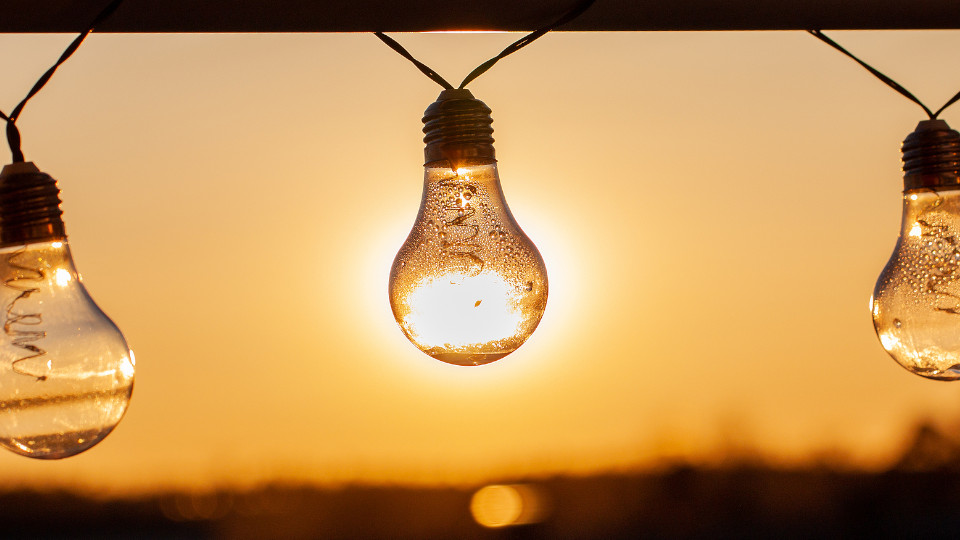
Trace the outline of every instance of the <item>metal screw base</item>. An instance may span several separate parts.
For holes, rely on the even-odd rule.
[[[470,160],[480,160],[495,161],[495,154],[493,146],[491,109],[481,101],[474,98],[470,91],[465,89],[444,90],[435,102],[427,108],[422,119],[424,124],[425,159],[426,163],[442,160],[449,161],[452,167],[459,162]]]
[[[32,162],[22,162],[5,166],[0,173],[0,247],[55,240],[67,238],[60,208],[59,190],[54,179],[37,168]]]
[[[950,187],[960,188],[960,133],[952,129],[942,120],[926,120],[920,122],[915,130],[904,141],[902,146],[904,179],[904,191]]]

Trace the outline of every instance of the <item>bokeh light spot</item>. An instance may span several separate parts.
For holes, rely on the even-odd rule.
[[[481,525],[488,528],[498,528],[510,526],[530,524],[540,522],[546,514],[546,507],[544,499],[538,490],[529,485],[488,485],[478,490],[471,499],[470,510],[476,522]]]
[[[523,507],[523,501],[518,491],[511,486],[501,485],[490,485],[482,488],[475,493],[471,501],[471,513],[478,524],[490,528],[498,528],[515,524],[522,513]]]

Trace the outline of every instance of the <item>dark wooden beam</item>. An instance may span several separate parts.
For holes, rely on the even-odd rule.
[[[528,31],[551,21],[577,2],[570,0],[229,0],[125,0],[118,10],[98,31],[119,33],[330,32],[477,30]],[[954,0],[597,0],[593,7],[562,30],[585,31],[789,30],[822,29],[960,29],[960,2]],[[78,32],[106,5],[108,0],[0,0],[0,33]]]

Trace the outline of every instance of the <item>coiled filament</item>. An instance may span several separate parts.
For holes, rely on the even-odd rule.
[[[36,327],[40,326],[43,322],[42,314],[38,312],[18,312],[18,304],[41,290],[39,285],[45,280],[45,274],[42,268],[27,265],[15,260],[26,252],[26,248],[8,254],[6,262],[8,267],[14,270],[13,275],[4,279],[3,285],[18,294],[6,307],[3,328],[4,333],[9,336],[13,345],[28,354],[12,361],[11,367],[14,372],[23,375],[33,377],[38,381],[45,381],[47,376],[30,371],[18,365],[28,360],[44,356],[47,352],[36,344],[47,335],[45,331]]]
[[[484,262],[477,253],[481,246],[474,240],[480,235],[480,226],[471,222],[477,213],[471,200],[475,198],[479,190],[477,185],[452,179],[439,181],[439,185],[444,189],[441,209],[446,213],[454,213],[452,219],[444,219],[445,231],[441,238],[441,251],[444,255],[456,257],[463,259],[466,268],[473,268],[471,275],[477,275],[483,270]],[[453,228],[457,234],[451,235],[445,230]]]

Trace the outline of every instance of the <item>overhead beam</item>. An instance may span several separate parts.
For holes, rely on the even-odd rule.
[[[374,31],[407,32],[473,30],[530,31],[553,20],[577,2],[574,0],[137,0],[125,0],[111,18],[98,28],[97,32],[132,33],[315,32],[363,32]],[[850,29],[960,29],[960,5],[957,0],[598,0],[585,14],[562,28],[569,31],[664,31]],[[79,32],[106,4],[108,0],[0,0],[0,33]]]

